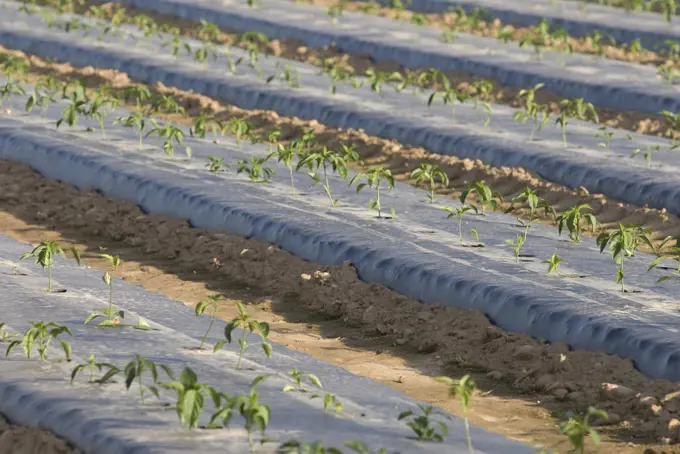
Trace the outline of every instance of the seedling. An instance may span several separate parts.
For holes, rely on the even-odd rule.
[[[400,413],[397,420],[411,419],[407,422],[407,426],[413,430],[419,441],[431,441],[443,443],[448,436],[448,427],[444,422],[433,419],[433,414],[434,408],[431,406],[420,405],[419,403],[418,407],[422,414],[416,416],[413,410],[411,410]],[[442,417],[449,419],[444,415],[438,415]],[[431,427],[432,423],[436,427]]]
[[[658,69],[657,74],[667,83],[672,85],[679,76],[680,78],[680,72],[672,65],[661,65]]]
[[[592,211],[592,207],[588,204],[577,204],[555,218],[558,225],[558,233],[561,234],[565,226],[566,226],[569,232],[569,238],[575,243],[579,243],[581,238],[581,233],[585,230],[580,226],[583,221],[591,230],[594,233],[598,225],[598,222],[592,213],[584,213],[584,211]]]
[[[124,117],[120,117],[114,121],[114,124],[121,124],[127,128],[136,128],[138,132],[139,136],[139,142],[138,149],[141,150],[143,146],[144,131],[146,127],[146,119],[147,117],[144,112],[138,111],[133,114]]]
[[[81,96],[77,90],[70,93],[69,97],[71,101],[63,110],[61,118],[57,120],[56,125],[57,130],[65,122],[69,127],[73,128],[77,125],[78,115],[86,115],[87,111],[86,106],[88,102],[87,98]]]
[[[447,220],[453,217],[457,217],[458,222],[458,226],[459,240],[461,245],[463,245],[464,241],[462,233],[462,223],[464,214],[472,210],[477,214],[478,214],[477,206],[469,204],[464,204],[464,205],[455,209],[447,206],[440,207],[449,213]],[[473,230],[477,239],[476,231]]]
[[[654,145],[647,145],[643,153],[642,149],[637,149],[631,154],[630,158],[633,158],[637,155],[642,153],[646,162],[648,167],[651,166],[652,154],[661,150],[661,145],[658,144]]]
[[[625,257],[632,257],[640,244],[645,243],[653,250],[655,249],[648,236],[652,232],[637,225],[624,225],[619,222],[618,229],[612,232],[604,232],[598,236],[596,241],[601,253],[609,244],[613,260],[618,266],[616,274],[616,284],[621,283],[621,291],[625,293],[624,280],[625,273],[624,268],[624,263]]]
[[[60,255],[65,258],[66,257],[63,249],[57,242],[46,240],[44,240],[30,252],[25,253],[19,258],[22,260],[29,258],[35,258],[35,263],[40,265],[43,269],[47,268],[48,274],[48,286],[46,290],[48,292],[52,292],[52,267],[56,256]],[[71,247],[70,250],[79,266],[80,264],[80,252],[75,247]]]
[[[240,414],[245,420],[245,427],[251,452],[255,450],[255,441],[254,436],[256,431],[260,431],[260,438],[259,443],[262,444],[272,440],[264,438],[266,430],[270,420],[271,412],[270,407],[260,402],[258,393],[254,385],[248,395],[240,395],[235,397],[234,401],[234,405],[238,410]]]
[[[362,179],[366,179],[366,183],[359,183],[356,190],[358,194],[363,188],[368,187],[376,191],[376,198],[369,201],[369,209],[377,211],[379,220],[382,216],[382,208],[380,196],[381,185],[383,181],[386,183],[388,191],[395,187],[395,181],[391,171],[382,165],[381,165],[370,168],[366,173],[359,173],[352,178],[349,185],[350,187]],[[396,214],[393,207],[391,210],[391,216],[394,220]]]
[[[277,454],[343,454],[340,449],[333,447],[326,447],[320,442],[309,443],[292,440],[281,444],[277,449]],[[343,444],[357,454],[388,454],[388,451],[384,447],[376,451],[371,451],[362,441],[348,441]]]
[[[289,171],[291,186],[291,191],[294,196],[296,194],[295,189],[293,171],[293,162],[297,154],[297,150],[291,145],[285,146],[281,144],[278,144],[278,150],[269,154],[266,159],[267,160],[276,157],[278,162],[283,163]]]
[[[98,317],[104,317],[105,319],[97,326],[104,327],[112,327],[120,325],[120,321],[124,316],[124,312],[121,310],[116,311],[113,307],[113,282],[111,274],[107,270],[102,277],[104,283],[109,286],[109,305],[108,309],[100,309],[90,314],[83,323],[87,324]],[[118,255],[113,256],[108,254],[100,254],[100,257],[106,260],[111,267],[111,271],[115,271],[120,267],[121,261]]]
[[[205,342],[213,325],[217,315],[217,312],[222,296],[223,295],[215,294],[210,296],[206,299],[201,301],[196,305],[195,310],[195,314],[197,317],[201,315],[211,306],[213,310],[209,326],[204,336],[201,341],[199,348],[201,351]]]
[[[185,110],[172,96],[168,95],[163,95],[155,100],[152,104],[150,109],[150,113],[154,113],[163,112],[171,114],[176,114],[185,115]]]
[[[9,334],[9,333],[5,327],[6,323],[0,322],[0,342],[6,342],[15,337],[19,337],[17,333]]]
[[[458,102],[462,103],[470,97],[466,92],[457,90],[457,89],[451,86],[450,80],[446,77],[442,77],[441,82],[443,86],[441,90],[433,92],[428,99],[428,106],[431,106],[437,97],[441,97],[444,104],[451,104],[452,117],[455,117],[455,103]]]
[[[136,378],[139,388],[141,404],[144,405],[144,396],[147,391],[152,393],[156,398],[160,399],[157,386],[159,386],[157,365],[153,361],[142,357],[138,354],[135,354],[135,360],[130,361],[124,368],[125,382],[126,390],[129,390]],[[159,364],[158,367],[162,369],[171,380],[175,380],[173,372],[167,365]],[[142,379],[143,374],[148,370],[152,378],[152,385],[143,385]]]
[[[222,172],[231,167],[225,163],[224,158],[214,156],[210,155],[208,158],[209,162],[205,165],[211,172],[216,173]]]
[[[615,133],[611,131],[607,131],[605,126],[597,129],[602,132],[596,133],[595,138],[599,138],[604,140],[604,142],[598,143],[598,147],[606,149],[607,151],[611,151],[611,141]]]
[[[550,112],[546,106],[538,104],[535,100],[537,91],[544,87],[544,83],[539,83],[532,88],[520,90],[516,98],[523,104],[524,110],[519,110],[514,113],[513,117],[516,121],[525,122],[530,119],[532,120],[532,130],[530,136],[530,141],[533,141],[534,135],[536,131],[541,131],[548,121],[550,116]],[[542,117],[540,121],[538,116]]]
[[[469,454],[474,454],[470,433],[470,428],[468,416],[470,401],[476,389],[476,384],[472,378],[468,375],[464,375],[460,380],[454,380],[448,377],[442,376],[436,378],[437,381],[446,385],[449,386],[448,396],[455,398],[460,398],[462,407],[466,438]]]
[[[336,62],[327,58],[322,60],[320,66],[322,71],[318,74],[326,74],[331,80],[329,88],[329,92],[332,94],[336,94],[337,88],[337,83],[341,81],[345,81],[349,80],[353,73],[347,69],[345,67],[342,62]]]
[[[279,126],[275,126],[274,128],[267,132],[266,139],[268,146],[270,152],[273,152],[275,148],[277,148],[281,134],[281,129]]]
[[[390,0],[390,7],[395,10],[393,18],[394,17],[395,19],[399,19],[404,11],[406,10],[408,6],[411,2],[411,0]]]
[[[112,97],[105,94],[98,94],[90,102],[83,111],[83,115],[94,118],[100,126],[100,129],[102,133],[102,137],[105,137],[104,124],[104,117],[109,111],[118,107],[119,103],[118,99]]]
[[[431,204],[438,199],[435,195],[435,191],[437,184],[436,180],[439,180],[439,182],[443,187],[447,187],[449,183],[449,176],[443,171],[439,165],[435,164],[430,164],[422,163],[421,167],[411,172],[411,178],[414,179],[417,186],[424,184],[429,185],[430,195],[427,196]]]
[[[222,33],[219,27],[215,24],[202,19],[200,21],[200,26],[196,34],[199,40],[204,41],[209,41],[213,42],[218,41],[221,34]]]
[[[676,132],[680,132],[680,113],[676,113],[665,110],[660,112],[660,113],[664,118],[667,128],[665,133],[667,137],[674,137]]]
[[[332,173],[336,173],[345,181],[348,176],[348,171],[344,157],[323,145],[320,150],[310,153],[303,159],[299,161],[296,170],[306,166],[310,169],[309,175],[316,184],[321,184],[329,199],[332,206],[336,206],[338,202],[332,195],[330,183],[328,177],[329,167]],[[317,172],[319,168],[322,168],[322,176],[319,176]]]
[[[570,118],[571,118],[581,121],[593,120],[595,123],[599,123],[599,118],[593,104],[585,102],[583,98],[577,98],[573,99],[564,99],[559,102],[560,113],[555,123],[561,126],[563,142],[566,148],[567,145],[566,130]]]
[[[318,388],[322,389],[323,387],[318,377],[314,374],[304,373],[300,371],[296,368],[292,368],[287,374],[294,380],[294,385],[287,385],[281,390],[284,392],[296,391],[297,392],[305,393],[308,391],[303,387],[302,380],[305,379]]]
[[[237,174],[244,172],[246,173],[251,181],[255,183],[269,183],[271,178],[275,173],[273,168],[264,166],[268,158],[263,158],[252,156],[249,161],[241,160],[237,162],[238,167]]]
[[[169,124],[160,124],[153,119],[151,119],[154,126],[146,135],[145,137],[158,134],[159,138],[165,139],[162,147],[164,152],[169,156],[174,156],[174,146],[173,141],[178,145],[182,145],[184,138],[184,132],[176,126]],[[187,157],[191,157],[191,148],[186,145],[185,150]]]
[[[0,86],[0,107],[3,107],[5,101],[13,96],[18,95],[25,95],[26,93],[25,89],[18,83],[11,81],[7,81],[4,85]],[[11,108],[11,103],[9,107]]]
[[[522,233],[523,234],[518,234],[516,240],[510,239],[505,239],[505,243],[513,247],[513,251],[515,258],[517,264],[520,256],[521,249],[526,240],[526,234]]]
[[[673,17],[676,13],[678,6],[676,0],[655,0],[654,4],[658,5],[666,21],[670,23]]]
[[[266,83],[269,83],[275,79],[279,78],[278,79],[287,83],[292,88],[299,88],[301,79],[298,71],[289,65],[285,65],[282,71],[278,74],[274,74],[270,76],[266,79]]]
[[[30,64],[28,60],[22,57],[8,56],[4,60],[0,69],[5,74],[8,81],[26,82],[28,71]]]
[[[371,90],[377,93],[382,93],[382,88],[383,84],[389,84],[393,82],[398,82],[402,80],[401,74],[397,72],[388,73],[374,70],[373,68],[369,68],[365,73],[365,76],[368,77]]]
[[[210,120],[205,113],[201,113],[194,119],[192,125],[190,129],[190,135],[193,137],[205,138],[207,130],[210,126]],[[213,132],[216,136],[217,125],[213,124]]]
[[[558,275],[560,275],[560,273],[556,272],[557,268],[559,265],[563,260],[554,253],[553,253],[550,260],[543,261],[543,263],[545,263],[549,265],[547,274],[551,274],[554,273]]]
[[[550,25],[546,19],[541,19],[541,21],[528,33],[520,39],[519,44],[520,48],[525,48],[530,45],[533,46],[537,58],[540,59],[541,57],[542,48],[547,46],[550,38]]]
[[[599,434],[592,424],[592,418],[597,418],[605,421],[609,420],[606,412],[595,408],[591,406],[584,415],[574,415],[572,412],[568,413],[568,421],[560,423],[560,432],[568,437],[576,453],[581,454],[585,454],[585,437],[589,435],[597,447],[600,443]]]
[[[671,260],[676,262],[676,276],[667,275],[662,277],[657,280],[657,283],[659,283],[677,276],[680,275],[680,237],[675,238],[668,236],[670,237],[666,237],[656,249],[656,251],[660,251],[670,240],[675,240],[675,245],[672,249],[672,256],[659,256],[654,259],[648,269],[648,272],[655,268],[662,262],[667,260]]]
[[[94,353],[91,353],[86,363],[77,365],[72,371],[71,376],[71,385],[73,383],[79,373],[86,369],[88,370],[89,374],[88,383],[106,384],[116,375],[121,372],[118,368],[112,364],[103,362],[97,362]],[[95,379],[95,374],[97,371],[101,372],[103,368],[107,370],[102,377]]]
[[[315,442],[311,443],[296,441],[298,440],[291,440],[280,445],[277,449],[277,454],[343,454],[340,449],[333,447],[326,447],[320,442]]]
[[[227,124],[228,131],[235,136],[237,145],[240,149],[241,143],[242,138],[251,138],[252,136],[251,129],[252,131],[252,125],[245,120],[237,117],[232,117]]]
[[[467,189],[460,194],[459,201],[463,204],[465,204],[467,199],[471,194],[475,194],[478,200],[481,204],[481,215],[486,217],[486,210],[487,206],[491,207],[494,211],[498,208],[500,202],[502,202],[502,198],[498,192],[494,192],[484,181],[477,181],[479,182],[471,183]]]
[[[68,327],[55,322],[50,322],[46,323],[42,322],[30,322],[32,327],[28,329],[20,341],[16,340],[11,342],[6,351],[6,357],[10,354],[15,347],[21,346],[26,358],[30,359],[32,353],[35,347],[40,357],[41,361],[47,361],[47,349],[50,343],[53,339],[57,339],[60,343],[65,355],[67,361],[70,361],[71,355],[71,344],[67,341],[59,338],[59,336],[65,333],[72,337],[72,334]]]
[[[25,105],[26,112],[31,112],[36,105],[40,108],[40,116],[44,117],[50,104],[58,101],[54,98],[54,93],[46,92],[48,91],[42,92],[36,88],[32,95],[26,101],[26,107]]]
[[[526,187],[523,192],[511,199],[511,203],[524,202],[529,208],[529,214],[526,221],[525,221],[518,217],[517,219],[520,224],[525,227],[524,236],[525,241],[530,228],[535,221],[539,219],[536,214],[539,209],[543,209],[545,215],[551,214],[555,218],[555,210],[542,198],[537,195],[536,190],[532,190]],[[512,206],[505,212],[508,213],[514,210]]]
[[[332,409],[335,413],[339,413],[345,407],[336,397],[336,396],[330,393],[326,393],[323,398],[323,404],[324,412],[329,411],[327,410]],[[317,395],[313,395],[312,398],[321,397]]]
[[[238,316],[231,320],[226,326],[224,331],[226,340],[220,341],[214,346],[214,351],[218,351],[227,343],[232,343],[232,337],[233,331],[237,328],[242,328],[242,335],[238,342],[240,349],[237,365],[237,369],[241,369],[242,360],[245,350],[251,346],[247,341],[247,333],[250,332],[259,335],[262,342],[259,343],[268,359],[272,353],[272,346],[266,340],[268,336],[270,328],[268,323],[264,322],[260,322],[248,315],[242,303],[235,301],[238,313]]]
[[[190,367],[185,367],[182,372],[178,381],[174,381],[166,383],[160,383],[159,386],[169,390],[174,390],[177,394],[177,398],[175,408],[181,424],[190,429],[195,429],[198,425],[198,420],[203,412],[206,392],[212,393],[214,389],[207,385],[199,382],[196,374]]]
[[[268,45],[269,41],[268,37],[262,33],[250,31],[242,34],[236,39],[235,44],[238,45],[247,50],[249,57],[249,66],[254,69],[256,66],[258,60],[258,56],[261,51],[261,49]]]

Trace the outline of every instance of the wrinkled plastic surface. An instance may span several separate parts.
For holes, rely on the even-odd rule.
[[[360,90],[340,87],[338,96],[330,96],[327,91],[328,77],[317,75],[309,65],[289,63],[303,74],[304,84],[300,89],[292,89],[277,80],[268,85],[255,79],[253,72],[240,65],[236,77],[224,77],[225,61],[208,62],[208,70],[187,57],[175,58],[165,49],[159,52],[159,44],[152,42],[146,44],[129,39],[123,42],[107,37],[110,42],[94,40],[92,36],[77,43],[70,35],[56,30],[46,30],[35,15],[23,23],[19,15],[14,22],[0,24],[0,43],[8,47],[23,50],[39,56],[53,58],[80,66],[93,66],[118,69],[143,82],[153,83],[157,81],[186,90],[190,90],[250,109],[270,109],[284,115],[317,120],[330,126],[361,129],[370,134],[398,140],[403,143],[427,148],[437,153],[481,160],[489,165],[522,167],[535,172],[547,179],[574,188],[582,186],[595,193],[602,193],[614,199],[634,204],[666,209],[671,213],[680,214],[680,198],[675,155],[666,151],[655,153],[653,159],[660,164],[647,168],[641,159],[631,160],[626,157],[637,148],[645,149],[649,145],[658,145],[667,150],[670,141],[636,135],[633,141],[621,140],[623,133],[617,133],[611,152],[597,151],[596,127],[570,124],[567,140],[582,147],[565,149],[561,142],[559,129],[550,127],[538,135],[545,141],[528,143],[531,126],[517,124],[512,118],[512,110],[501,106],[494,107],[490,128],[483,128],[485,113],[468,106],[456,106],[455,122],[450,121],[451,107],[437,104],[430,108],[426,107],[426,95],[415,96],[394,93],[374,94],[366,87]],[[261,61],[267,73],[279,73],[281,69],[274,66],[282,60]]]
[[[120,128],[108,132],[108,143],[101,142],[99,134],[76,134],[53,131],[54,118],[62,110],[56,105],[49,122],[30,116],[4,120],[0,129],[0,158],[27,163],[47,177],[66,181],[79,187],[97,188],[107,196],[135,202],[148,212],[188,219],[196,227],[227,231],[273,243],[306,260],[323,264],[338,264],[350,260],[363,280],[381,284],[427,303],[438,303],[483,311],[497,326],[556,342],[566,342],[576,348],[599,350],[631,358],[646,375],[680,381],[680,340],[674,287],[654,285],[661,272],[646,273],[651,257],[644,254],[626,260],[626,282],[630,290],[639,290],[643,293],[620,293],[614,281],[615,264],[607,254],[599,254],[590,240],[576,246],[558,237],[554,229],[533,227],[523,253],[533,256],[516,263],[504,241],[520,233],[512,216],[493,214],[483,217],[467,216],[465,235],[469,239],[468,227],[476,229],[486,247],[481,249],[460,246],[453,222],[435,205],[424,203],[424,192],[404,185],[381,195],[384,209],[395,208],[399,217],[392,221],[378,220],[365,208],[372,195],[368,190],[358,194],[337,178],[332,179],[333,191],[342,206],[330,209],[321,189],[296,183],[308,195],[291,197],[287,170],[272,163],[278,173],[272,185],[255,185],[232,173],[217,177],[204,169],[207,156],[214,155],[231,161],[267,153],[262,145],[236,150],[230,141],[218,147],[209,141],[189,141],[195,156],[193,160],[162,159],[159,142],[147,138],[144,153],[137,153],[134,131]],[[545,277],[546,265],[540,262],[554,253],[565,259],[563,273],[584,276],[576,279]]]
[[[638,38],[645,48],[655,50],[659,47],[667,47],[666,40],[680,41],[680,17],[675,16],[670,23],[666,22],[661,13],[651,12],[640,12],[628,13],[625,9],[573,0],[411,0],[406,7],[411,10],[428,13],[441,13],[453,8],[462,7],[469,12],[477,8],[481,8],[504,23],[519,26],[534,26],[544,19],[568,32],[571,36],[587,36],[596,31],[611,35],[617,43],[630,43]],[[385,0],[380,3],[389,4]]]
[[[151,393],[147,392],[145,405],[141,406],[137,381],[127,393],[120,375],[113,384],[87,386],[88,370],[84,370],[74,385],[68,384],[72,369],[93,353],[99,362],[108,362],[122,368],[138,354],[159,364],[167,364],[178,375],[184,367],[192,368],[200,381],[232,396],[249,391],[249,384],[257,375],[274,374],[258,386],[261,401],[271,407],[271,419],[267,436],[279,441],[265,445],[260,452],[274,452],[277,444],[287,440],[322,441],[328,446],[341,446],[344,441],[361,440],[374,449],[382,447],[405,453],[437,453],[462,452],[466,450],[462,420],[454,417],[449,423],[452,435],[446,443],[417,443],[403,422],[396,420],[400,412],[414,407],[416,402],[390,388],[277,344],[273,345],[273,356],[269,361],[258,347],[248,348],[241,371],[236,370],[238,346],[228,344],[217,354],[212,354],[212,345],[223,338],[225,323],[219,320],[214,324],[205,351],[196,350],[209,325],[209,316],[195,317],[192,309],[179,302],[146,291],[141,287],[114,278],[114,303],[126,312],[124,323],[134,325],[138,316],[145,317],[153,331],[141,331],[130,328],[110,329],[96,327],[96,321],[86,327],[82,322],[93,309],[108,306],[108,287],[102,283],[100,271],[77,267],[73,261],[57,260],[54,267],[54,288],[66,288],[67,293],[45,294],[46,275],[28,261],[19,262],[19,256],[32,248],[0,235],[0,291],[4,296],[0,302],[0,318],[9,332],[24,332],[35,319],[66,324],[74,337],[62,336],[72,344],[74,356],[71,363],[27,361],[18,349],[0,364],[0,412],[19,424],[44,427],[68,439],[89,454],[186,453],[249,453],[242,418],[236,413],[229,429],[189,431],[182,428],[174,410],[161,406]],[[346,406],[343,413],[324,412],[322,399],[310,399],[311,393],[281,392],[282,388],[293,382],[285,376],[292,367],[320,377],[325,391],[332,393]],[[532,453],[530,448],[473,426],[472,435],[476,452],[483,453]],[[47,356],[54,360],[64,357],[57,342],[53,342]],[[161,390],[161,402],[174,405],[176,399],[172,392]],[[211,400],[206,395],[206,412],[200,422],[206,424],[213,409]],[[143,382],[150,385],[152,377],[144,375]],[[167,380],[163,371],[159,369],[161,381]],[[247,339],[254,344],[259,338],[251,336]],[[242,331],[236,330],[233,336],[240,338]]]
[[[680,87],[667,84],[657,77],[655,68],[575,54],[571,55],[548,51],[538,60],[531,49],[520,49],[516,42],[504,44],[499,40],[459,33],[454,44],[442,43],[439,39],[441,31],[385,18],[347,12],[334,25],[324,9],[285,0],[260,0],[256,9],[239,0],[123,0],[124,4],[192,20],[207,18],[221,27],[243,32],[255,30],[277,39],[294,38],[315,49],[332,45],[341,52],[370,56],[374,61],[392,61],[409,68],[435,68],[447,71],[461,71],[485,78],[494,78],[504,85],[526,88],[543,82],[547,89],[570,98],[581,97],[601,107],[655,113],[665,110],[680,111]]]

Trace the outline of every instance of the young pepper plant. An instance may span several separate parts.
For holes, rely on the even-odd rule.
[[[199,382],[196,374],[190,367],[185,367],[182,372],[178,381],[174,381],[165,383],[159,383],[159,386],[177,392],[177,397],[175,409],[181,424],[190,429],[194,429],[198,427],[198,421],[204,410],[205,398],[205,393],[214,394],[216,391],[208,385]]]
[[[116,375],[121,372],[115,365],[104,362],[97,362],[94,353],[91,353],[87,361],[83,364],[79,364],[72,370],[71,377],[71,383],[72,385],[79,373],[87,369],[89,376],[88,383],[106,384]],[[101,372],[103,368],[107,370],[102,377],[95,379],[95,374],[97,371]]]
[[[91,321],[99,317],[104,317],[105,319],[97,326],[104,327],[110,327],[119,326],[121,318],[124,318],[124,311],[120,310],[114,310],[113,305],[113,282],[112,277],[109,271],[106,271],[102,277],[104,283],[109,286],[109,305],[107,309],[100,309],[92,313],[85,319],[84,324],[87,324]],[[121,261],[119,255],[100,254],[100,257],[106,260],[109,264],[112,271],[116,271],[120,267]]]
[[[126,390],[129,390],[136,378],[138,384],[141,404],[144,405],[144,396],[147,391],[152,393],[156,398],[160,398],[158,390],[159,381],[158,378],[158,367],[160,367],[170,379],[174,381],[175,377],[173,372],[167,365],[161,364],[157,364],[150,360],[143,357],[135,353],[135,359],[129,362],[124,369],[125,382]],[[142,380],[143,376],[146,371],[150,373],[152,380],[152,385],[144,385]]]
[[[449,213],[446,219],[449,219],[455,216],[458,222],[458,231],[460,244],[463,245],[464,241],[462,231],[463,215],[469,211],[473,211],[478,215],[478,210],[476,206],[472,204],[465,204],[460,207],[454,209],[454,208],[446,206],[440,207]],[[478,240],[478,233],[473,229],[470,230]]]
[[[465,204],[467,199],[471,194],[475,194],[477,199],[481,205],[481,215],[486,217],[486,210],[487,206],[491,207],[494,211],[499,208],[499,202],[502,202],[502,198],[498,192],[494,192],[491,187],[487,185],[485,181],[481,180],[470,184],[466,190],[461,193],[459,200],[462,204]]]
[[[52,292],[52,267],[56,256],[60,255],[65,258],[65,253],[62,247],[56,242],[48,240],[44,240],[31,251],[23,254],[20,258],[22,260],[29,258],[35,258],[35,263],[40,265],[43,269],[47,268],[48,274],[48,286],[46,290],[48,292]],[[70,250],[79,266],[80,264],[80,252],[75,247],[71,247]]]
[[[411,174],[411,178],[414,179],[417,186],[424,185],[422,184],[429,185],[430,194],[428,197],[429,203],[434,203],[437,199],[435,192],[437,185],[437,179],[443,187],[447,187],[449,183],[449,176],[443,171],[439,165],[423,163],[420,168],[414,170]]]
[[[608,421],[608,416],[606,412],[590,406],[585,414],[581,415],[574,415],[572,412],[568,413],[568,420],[560,424],[559,428],[562,434],[566,435],[569,439],[574,449],[574,452],[578,454],[585,454],[585,437],[589,435],[597,447],[600,443],[599,434],[591,422],[594,417],[604,421]]]
[[[213,309],[212,313],[210,323],[206,332],[201,341],[199,346],[199,350],[202,350],[206,340],[212,328],[216,318],[222,295],[218,294],[210,295],[207,299],[200,301],[195,307],[195,314],[197,317],[201,315],[210,307]]]
[[[237,163],[237,174],[246,173],[251,181],[255,183],[269,183],[272,175],[276,173],[273,168],[265,166],[267,158],[252,156],[249,161],[243,160],[239,160]]]
[[[454,380],[445,376],[441,376],[436,378],[437,381],[446,385],[449,387],[448,393],[450,397],[456,398],[457,397],[460,399],[463,412],[466,440],[469,454],[473,454],[474,450],[472,444],[468,414],[470,405],[470,401],[476,389],[476,384],[472,378],[468,375],[464,375],[460,380]]]
[[[565,225],[569,233],[569,238],[575,243],[579,243],[581,239],[581,234],[584,230],[581,223],[585,223],[591,230],[594,233],[598,225],[598,222],[595,216],[591,213],[587,213],[583,211],[593,211],[592,207],[588,204],[578,204],[571,207],[571,208],[557,216],[555,220],[558,226],[558,233],[561,235]]]
[[[17,346],[21,346],[25,356],[29,360],[34,349],[36,349],[42,362],[47,360],[47,350],[52,340],[57,339],[60,343],[64,352],[67,361],[70,361],[72,348],[69,342],[58,337],[64,333],[73,336],[68,327],[55,322],[50,322],[46,323],[42,322],[30,322],[32,327],[27,330],[21,340],[17,340],[10,342],[5,354],[7,357]]]
[[[270,358],[272,353],[272,346],[267,341],[270,328],[268,323],[264,322],[260,322],[248,315],[243,304],[235,300],[238,313],[237,317],[233,318],[226,326],[224,332],[226,340],[220,341],[214,346],[214,351],[218,351],[227,343],[232,343],[232,332],[238,328],[242,328],[242,335],[238,342],[240,350],[237,365],[237,369],[241,370],[242,361],[245,351],[250,345],[247,341],[247,336],[248,332],[254,333],[260,336],[261,340],[260,344],[267,358]]]
[[[416,416],[415,412],[411,410],[400,413],[398,417],[399,421],[410,418],[406,425],[416,434],[419,441],[433,441],[443,443],[449,434],[448,427],[443,421],[433,420],[434,410],[433,406],[427,406],[418,404],[418,408],[422,414]],[[451,419],[444,415],[439,416],[449,419]],[[431,426],[434,423],[436,427]]]
[[[346,164],[345,158],[339,154],[325,146],[317,151],[309,153],[305,158],[299,161],[296,170],[306,166],[310,169],[309,175],[316,184],[321,184],[329,199],[332,206],[337,206],[338,200],[334,199],[331,192],[331,188],[328,176],[329,170],[333,173],[337,173],[344,181],[348,176],[348,170]],[[314,170],[322,169],[322,176],[319,176]]]
[[[279,143],[278,146],[278,150],[271,153],[267,156],[266,160],[276,157],[278,162],[283,163],[289,171],[291,185],[291,189],[292,195],[296,195],[295,188],[294,178],[293,173],[293,162],[298,153],[297,149],[293,145],[289,145],[285,146]]]
[[[603,232],[597,237],[596,242],[599,247],[601,253],[609,245],[612,257],[618,266],[616,274],[616,283],[621,285],[621,292],[625,292],[624,280],[625,274],[624,262],[626,257],[632,257],[640,244],[644,243],[654,250],[655,248],[648,236],[652,232],[637,225],[625,225],[618,223],[618,229],[611,232]]]
[[[382,213],[382,208],[380,196],[381,187],[383,180],[387,186],[387,190],[392,190],[395,186],[395,181],[391,171],[382,165],[381,165],[370,168],[366,173],[359,173],[352,178],[349,185],[350,187],[365,178],[366,182],[358,184],[356,190],[358,194],[363,188],[367,187],[374,190],[376,193],[376,198],[369,201],[369,209],[377,211],[379,220],[383,218]],[[396,214],[393,207],[391,210],[391,216],[394,220]]]

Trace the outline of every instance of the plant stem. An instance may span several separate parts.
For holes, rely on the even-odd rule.
[[[51,282],[52,280],[51,265],[50,263],[47,267],[48,271],[48,285],[47,292],[50,293],[52,292],[52,284]]]
[[[142,377],[140,372],[138,375],[138,379],[140,394],[140,399],[143,406],[144,404],[144,391],[142,385]]]
[[[139,140],[139,149],[140,151],[143,147],[143,142],[142,144],[143,138],[143,132],[141,128],[140,127]]]
[[[462,229],[462,223],[463,219],[462,218],[462,214],[458,216],[459,237],[459,238],[461,246],[463,244]]]
[[[624,283],[624,254],[626,253],[622,251],[621,260],[621,267],[620,265],[621,273],[621,291],[624,292],[625,292]]]
[[[237,364],[237,369],[240,370],[241,368],[242,360],[243,356],[246,346],[246,340],[247,332],[244,328],[240,345],[240,349],[239,356]]]
[[[291,183],[292,195],[296,195],[294,183],[293,172],[292,165],[291,165],[289,166],[288,166],[290,177]]]
[[[566,125],[562,125],[562,134],[563,142],[566,148],[568,145],[567,146],[566,131]]]
[[[323,167],[323,171],[324,175],[325,185],[324,187],[329,198],[331,202],[331,205],[334,206],[334,203],[330,189],[330,187],[327,175],[326,163],[324,161]]]
[[[381,213],[380,194],[380,184],[378,180],[378,184],[376,188],[376,201],[378,212],[378,218],[382,218]]]
[[[112,308],[113,294],[113,282],[111,279],[109,285],[110,286],[109,305],[109,312],[108,314],[109,320],[113,320]]]
[[[469,454],[473,454],[474,452],[472,445],[471,437],[470,432],[469,420],[467,416],[467,410],[464,414],[464,423],[466,438],[468,449]]]
[[[203,346],[212,327],[214,323],[216,316],[217,306],[215,306],[214,309],[208,329],[203,337],[203,338],[199,347],[199,351],[203,349]]]

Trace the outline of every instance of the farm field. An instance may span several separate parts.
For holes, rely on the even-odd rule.
[[[357,6],[269,1],[127,0],[121,3],[0,1],[0,284],[9,298],[0,303],[0,338],[6,358],[0,364],[0,412],[12,426],[0,426],[0,452],[71,452],[421,452],[590,452],[623,453],[676,452],[680,436],[679,242],[680,184],[677,180],[680,122],[672,45],[647,52],[647,59],[623,58],[613,51],[566,52],[554,43],[521,45],[522,28],[534,26],[492,7],[485,19],[518,28],[506,41],[472,26],[444,40],[441,24],[414,21],[421,4],[366,11]],[[591,6],[569,12],[570,2],[556,2],[550,7],[573,19],[564,42],[593,44],[577,27],[593,27]],[[594,18],[618,25],[621,36],[663,16],[652,11],[634,23],[611,18],[633,14],[603,5]],[[541,17],[540,2],[531,8],[509,2],[504,9]]]

